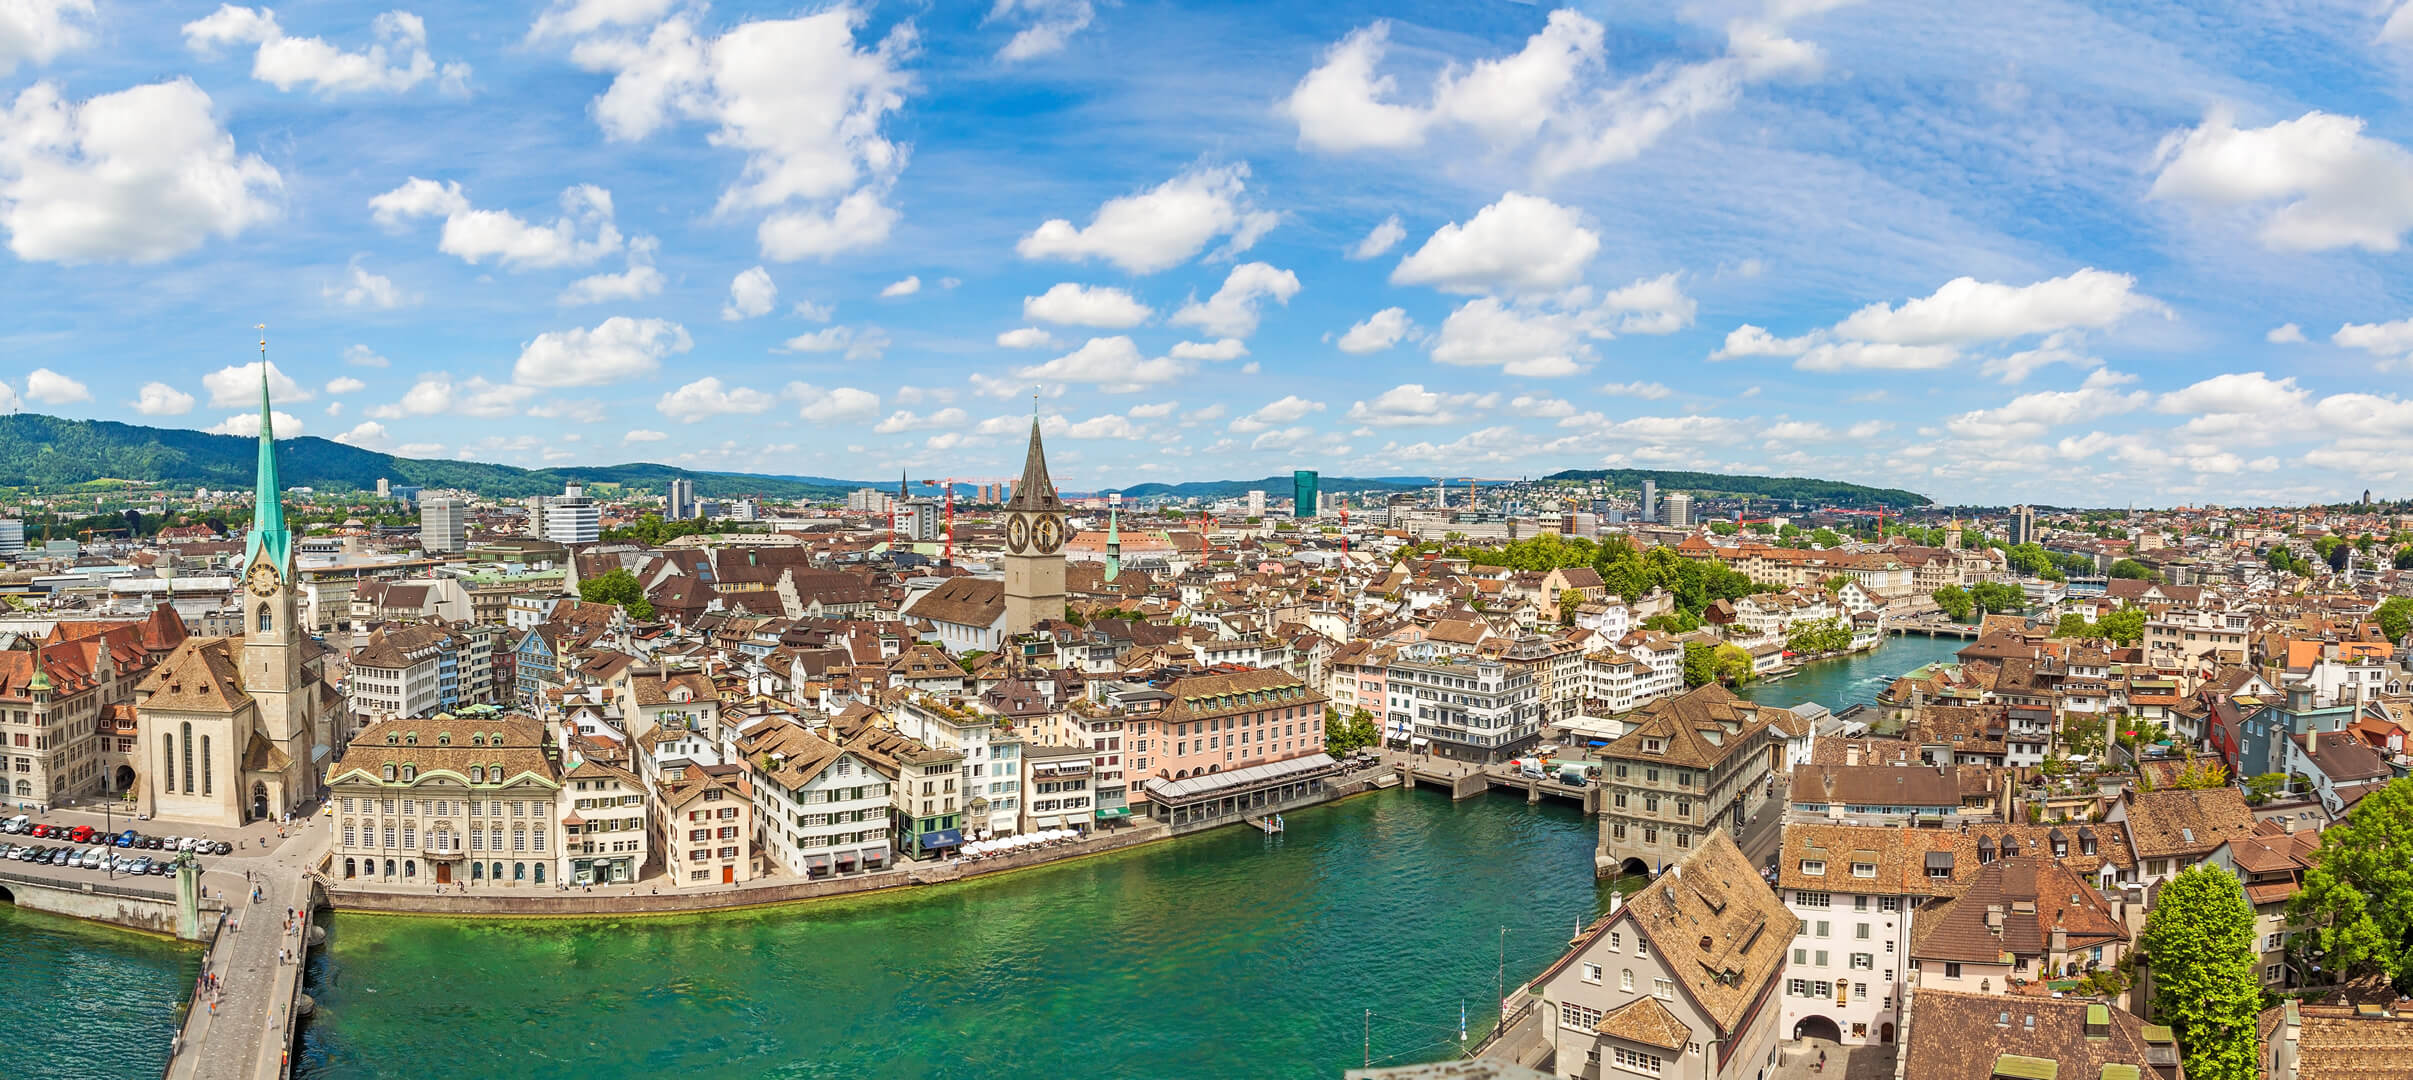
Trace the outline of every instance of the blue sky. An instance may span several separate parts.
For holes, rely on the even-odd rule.
[[[1768,472],[1901,484],[1953,502],[2252,503],[2405,493],[2412,337],[2402,245],[2413,224],[2413,15],[2390,2],[1981,6],[1803,0],[1638,4],[1274,4],[1053,0],[782,6],[595,0],[536,5],[232,5],[36,0],[0,6],[1,405],[67,415],[248,432],[255,323],[268,323],[281,427],[399,453],[534,465],[654,460],[704,468],[859,477],[1013,475],[1037,386],[1055,474],[1069,488],[1277,473],[1519,475],[1602,465]]]

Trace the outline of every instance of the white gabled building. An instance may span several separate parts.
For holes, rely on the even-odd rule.
[[[795,725],[785,722],[762,725],[741,737],[745,764],[754,772],[756,845],[773,863],[798,876],[813,879],[884,869],[894,860],[890,839],[893,776],[870,759]]]

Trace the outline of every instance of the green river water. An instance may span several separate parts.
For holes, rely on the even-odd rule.
[[[166,1065],[178,1017],[174,1010],[199,971],[200,948],[174,941],[0,904],[0,957],[5,957],[5,990],[0,999],[0,1076],[14,1080],[113,1080],[158,1076]]]

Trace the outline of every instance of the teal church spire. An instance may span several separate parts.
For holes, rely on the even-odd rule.
[[[262,373],[261,405],[255,490],[255,510],[251,527],[247,535],[245,568],[254,564],[264,555],[281,575],[290,568],[291,537],[282,509],[274,441],[265,336],[262,325],[261,355]]]

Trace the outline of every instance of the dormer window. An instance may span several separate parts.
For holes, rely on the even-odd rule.
[[[1825,866],[1823,860],[1813,860],[1805,859],[1800,862],[1799,867],[1801,873],[1807,876],[1824,876]]]
[[[1874,878],[1877,874],[1877,867],[1874,863],[1856,862],[1852,864],[1853,877],[1862,878]]]
[[[393,764],[388,764],[383,767],[383,780],[390,782],[396,780],[397,776],[397,769]]]
[[[472,783],[484,783],[484,769],[479,766],[471,766],[469,770],[469,778]]]
[[[450,741],[450,737],[449,733],[439,733],[437,740],[438,745],[442,746],[449,745]]]
[[[1646,753],[1664,753],[1664,740],[1646,737],[1643,741],[1643,748]]]
[[[418,736],[414,733],[404,735],[404,741],[405,745],[416,746],[418,743]]]
[[[416,775],[416,769],[415,765],[403,765],[401,772],[401,777],[404,782],[414,782]]]
[[[385,737],[385,743],[388,745],[399,745],[399,737],[393,733],[388,733]]]

